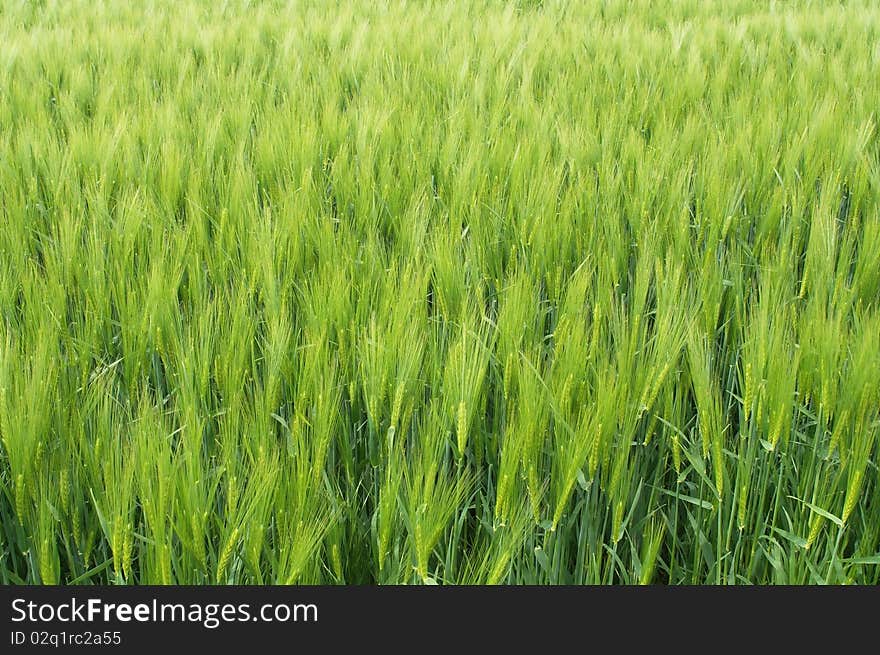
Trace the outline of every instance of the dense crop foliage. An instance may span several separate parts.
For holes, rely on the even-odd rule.
[[[43,2],[8,1],[0,14],[0,581],[56,583],[831,583],[880,581],[880,136],[880,10],[871,2],[646,1],[426,2]]]

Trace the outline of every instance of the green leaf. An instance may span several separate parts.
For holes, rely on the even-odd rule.
[[[545,552],[539,545],[534,548],[535,555],[538,562],[545,573],[549,573],[551,569],[550,564],[549,558]]]
[[[665,489],[653,487],[662,493],[672,497],[683,501],[710,511],[715,509],[715,506],[711,503],[707,501],[688,495],[670,491]]]
[[[842,519],[818,506],[793,496],[787,496],[790,498],[802,503],[816,513],[831,521],[837,526],[842,528],[845,525]]]

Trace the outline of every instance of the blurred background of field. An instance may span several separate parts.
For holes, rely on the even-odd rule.
[[[880,583],[880,203],[880,9],[872,2],[203,2],[4,2],[0,11],[0,574],[2,583],[790,583]]]

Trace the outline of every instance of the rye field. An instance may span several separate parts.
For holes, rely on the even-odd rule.
[[[873,2],[641,0],[264,2],[240,0],[7,2],[0,13],[0,583],[18,584],[879,584],[880,569],[880,7]]]

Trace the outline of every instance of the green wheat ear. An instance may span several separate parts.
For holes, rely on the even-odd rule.
[[[468,422],[467,405],[463,399],[458,405],[456,419],[456,431],[458,452],[460,455],[464,453],[465,446],[467,442],[468,432]]]
[[[220,552],[220,556],[217,565],[215,578],[215,582],[219,584],[224,580],[224,576],[226,569],[233,554],[239,537],[239,527],[233,529]]]
[[[658,555],[663,542],[666,528],[665,524],[661,522],[657,523],[651,522],[646,528],[643,539],[641,558],[641,564],[642,568],[639,580],[639,585],[646,585],[651,583],[654,577],[656,569]]]

